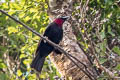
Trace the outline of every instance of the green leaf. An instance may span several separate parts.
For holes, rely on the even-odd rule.
[[[20,56],[20,60],[22,58],[24,58],[27,56],[25,54],[21,54]]]
[[[7,67],[4,63],[0,63],[0,68],[7,68]]]
[[[0,59],[0,64],[2,61],[2,59]]]
[[[41,78],[45,79],[46,77],[46,75],[45,74],[41,74],[40,77]]]
[[[0,46],[0,55],[4,54],[4,53],[7,49],[8,48],[4,46]]]
[[[15,9],[20,10],[21,10],[22,7],[18,4],[16,3],[14,3],[13,6]]]
[[[28,76],[28,80],[36,80],[36,74],[31,74]]]
[[[8,12],[9,15],[13,15],[16,11],[12,11],[14,10]]]
[[[20,77],[22,74],[21,70],[17,70],[17,75]]]
[[[19,36],[21,41],[25,42],[26,41],[26,37],[25,39],[24,35],[20,34],[22,35]]]
[[[106,46],[107,42],[105,39],[102,43],[99,43],[100,48],[102,51],[103,52],[107,51],[106,50]]]
[[[8,27],[8,34],[14,33],[19,32],[17,31],[19,30],[14,27],[10,27],[12,26]]]
[[[109,18],[112,16],[112,13],[111,13],[106,16]]]
[[[112,35],[113,36],[114,36],[116,35],[112,32],[110,24],[108,27],[108,33]]]
[[[7,74],[0,73],[0,80],[9,80]]]
[[[100,33],[101,39],[103,39],[105,38],[105,31],[103,31]]]
[[[10,7],[5,3],[4,4],[3,2],[2,7],[7,9],[8,8]]]
[[[99,60],[101,65],[102,64],[108,60],[104,58],[100,58]]]
[[[47,10],[48,6],[46,3],[44,6]]]
[[[27,17],[24,18],[25,23],[26,22],[31,19],[28,15]]]
[[[41,28],[39,32],[42,33],[45,31],[45,28]]]
[[[31,63],[31,59],[25,59],[25,60],[22,62],[26,65]]]
[[[118,64],[115,68],[115,69],[120,70],[120,64]]]
[[[37,12],[38,10],[34,8],[31,8],[30,10],[31,14],[33,12]]]
[[[19,18],[23,18],[25,15],[24,11],[23,13],[22,11],[19,15]]]
[[[119,47],[115,46],[114,46],[112,50],[118,54],[120,57],[120,51]]]

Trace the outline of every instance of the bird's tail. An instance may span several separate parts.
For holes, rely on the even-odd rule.
[[[31,67],[32,69],[33,67],[36,71],[41,72],[45,59],[45,57],[40,57],[39,53],[37,56],[36,54],[36,56],[32,62]]]

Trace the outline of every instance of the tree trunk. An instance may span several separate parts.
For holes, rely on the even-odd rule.
[[[81,49],[77,43],[77,41],[76,37],[73,32],[71,24],[72,20],[68,20],[70,21],[66,21],[63,26],[64,34],[63,40],[62,41],[60,45],[64,50],[70,54],[75,57],[83,63],[88,67],[87,69],[94,77],[94,78],[91,76],[93,79],[97,76],[96,73],[96,72],[90,63],[90,62],[85,54]],[[54,53],[53,52],[50,56],[51,61],[53,62],[57,69],[60,73],[63,76],[68,80],[68,78],[69,78],[73,80],[91,80],[90,77],[89,77],[79,68],[70,60],[63,54],[62,55],[58,55]],[[68,1],[62,2],[61,0],[61,2],[58,0],[56,3],[56,0],[50,0],[49,5],[50,5],[49,9],[50,7],[49,15],[51,20],[52,20],[58,16],[70,16],[72,11],[72,6],[73,2],[72,0],[67,2]],[[74,61],[78,64],[79,64],[82,69],[86,71],[86,70],[82,64],[76,61]],[[51,5],[55,4],[55,6],[53,6]]]

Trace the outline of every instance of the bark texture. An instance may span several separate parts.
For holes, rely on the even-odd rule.
[[[75,35],[74,35],[71,22],[73,20],[68,20],[70,21],[65,22],[63,26],[64,34],[64,35],[63,39],[60,45],[62,48],[70,54],[74,56],[78,59],[88,67],[87,69],[91,74],[92,72],[92,75],[96,76],[96,72],[95,71],[92,67],[88,59],[87,58],[87,57],[81,49],[77,43],[77,40]],[[51,61],[53,62],[59,72],[60,72],[62,76],[64,76],[66,80],[68,80],[68,78],[71,78],[73,80],[90,80],[90,78],[86,76],[84,72],[81,70],[63,54],[62,55],[58,55],[54,53],[53,52],[50,56]],[[50,8],[50,10],[49,15],[51,20],[52,20],[57,16],[65,16],[63,15],[71,16],[72,8],[73,1],[71,1],[73,0],[69,1],[55,2],[57,1],[54,2],[54,0],[51,1],[57,4],[56,6],[51,7],[51,5]],[[76,61],[78,65],[79,64],[84,71],[85,69],[83,65]],[[53,3],[49,2],[50,5],[52,4]],[[57,6],[58,5],[59,5],[59,7]]]

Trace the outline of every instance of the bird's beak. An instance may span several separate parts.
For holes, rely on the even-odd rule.
[[[69,19],[71,17],[69,16],[65,16],[61,18],[65,19],[64,20],[64,21]]]

